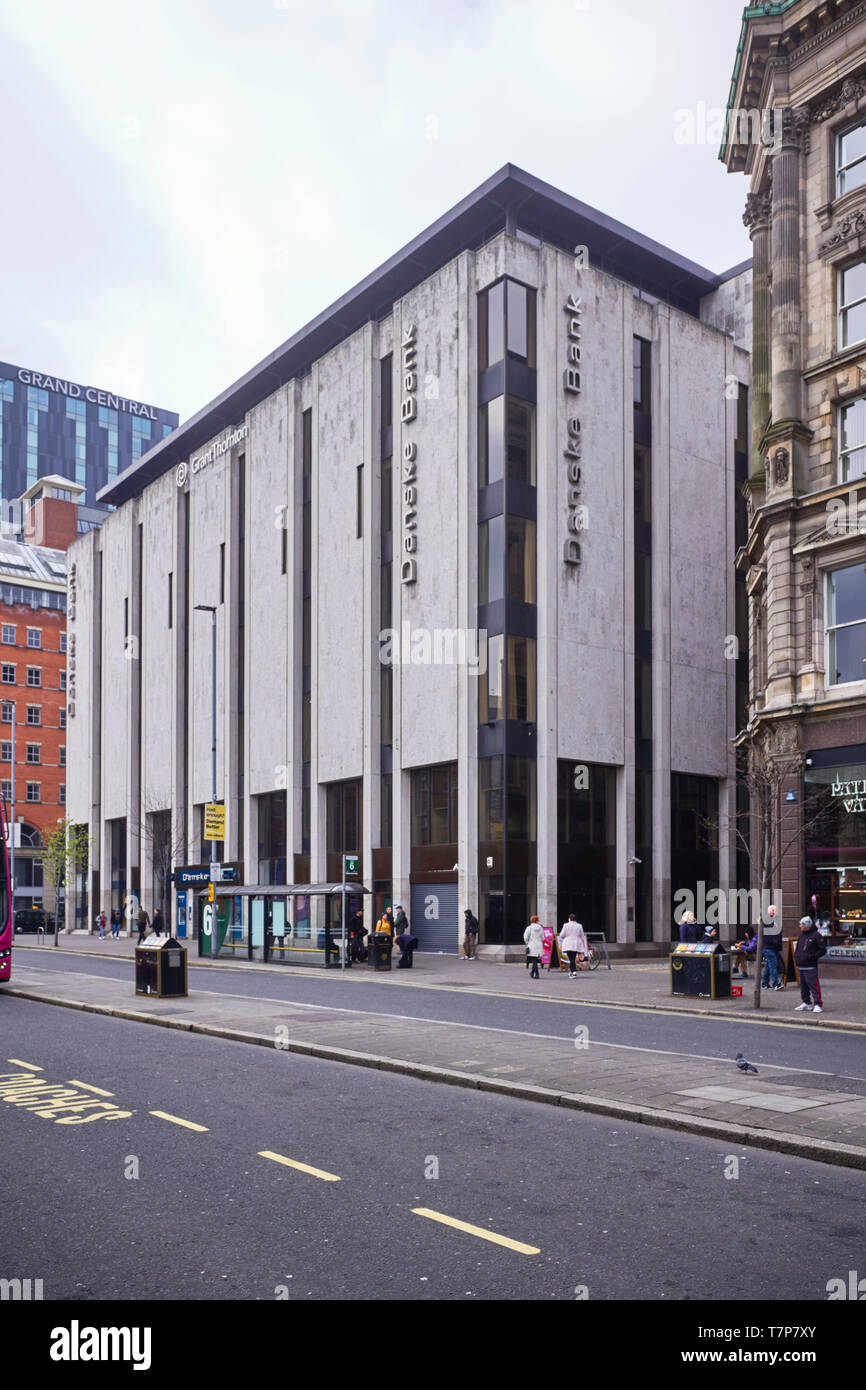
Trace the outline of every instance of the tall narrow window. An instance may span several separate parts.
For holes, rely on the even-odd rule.
[[[359,464],[356,469],[356,538],[361,538],[363,533],[363,464]]]
[[[866,398],[860,398],[840,409],[840,482],[863,478],[866,473]]]
[[[650,343],[646,340],[636,336],[633,341],[634,361],[633,382],[634,405],[635,409],[645,412],[649,412],[650,408],[651,384],[650,371]]]
[[[863,340],[866,336],[866,261],[862,260],[838,273],[838,294],[839,348],[844,347]]]
[[[168,626],[170,630],[173,626],[173,572],[169,572],[168,577]]]
[[[837,195],[839,196],[866,183],[866,122],[859,125],[837,137]]]
[[[479,353],[479,370],[483,370],[487,367],[503,359],[505,351],[504,296],[504,282],[500,281],[479,296],[479,322],[478,331]]]
[[[225,597],[225,544],[221,542],[220,549],[220,564],[219,587],[219,603],[223,605]]]

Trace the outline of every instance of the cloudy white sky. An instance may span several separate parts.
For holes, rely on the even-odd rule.
[[[751,254],[741,216],[748,185],[719,164],[715,114],[727,101],[743,0],[310,0],[147,0],[137,5],[106,0],[0,0],[0,93],[4,202],[0,226],[0,359],[102,387],[190,415],[509,160],[713,270],[723,270]],[[694,113],[695,140],[684,144],[684,110]]]

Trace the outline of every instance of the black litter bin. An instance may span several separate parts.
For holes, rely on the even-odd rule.
[[[188,995],[187,972],[187,949],[173,937],[150,945],[138,946],[135,951],[135,995],[148,995],[162,998],[181,997]]]
[[[370,938],[369,956],[374,970],[392,970],[391,958],[393,946],[392,936],[388,933],[377,932],[372,934]]]
[[[670,955],[671,995],[677,996],[714,999],[731,997],[730,955],[720,942],[700,943],[680,943]]]

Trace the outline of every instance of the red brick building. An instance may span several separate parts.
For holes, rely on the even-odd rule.
[[[66,813],[66,548],[76,536],[77,488],[63,478],[61,496],[51,480],[45,479],[25,497],[19,541],[7,534],[0,538],[0,791],[9,825],[14,824],[14,904],[17,909],[43,903],[42,862],[39,853],[44,832],[53,830]],[[35,537],[43,544],[25,544],[23,537]],[[46,907],[53,911],[53,894],[49,891]]]

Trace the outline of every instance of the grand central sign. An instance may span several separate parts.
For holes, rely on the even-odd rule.
[[[20,368],[17,372],[17,378],[22,384],[50,391],[74,399],[82,398],[90,403],[157,421],[157,415],[154,408],[142,403],[91,387],[86,387],[74,382]]]

